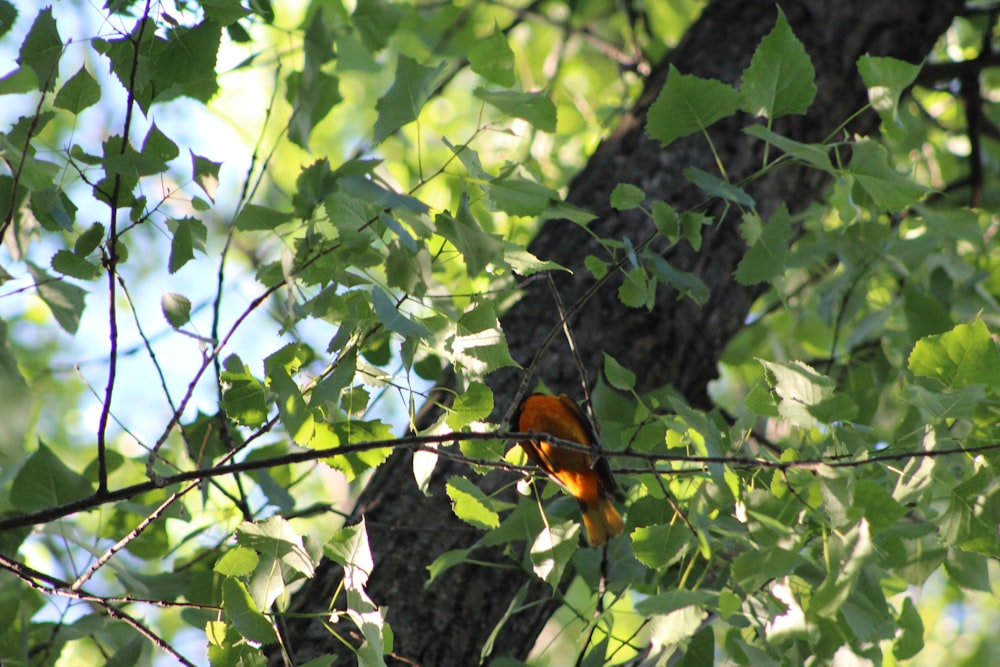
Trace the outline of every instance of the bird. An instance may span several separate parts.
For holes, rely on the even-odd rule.
[[[624,521],[611,500],[618,488],[606,458],[599,458],[595,461],[590,453],[570,449],[540,438],[531,437],[517,442],[531,461],[540,468],[579,503],[588,543],[597,548],[624,530]],[[588,447],[594,447],[598,442],[593,428],[577,404],[564,393],[557,396],[535,393],[527,396],[519,405],[513,416],[512,425],[518,432],[544,434]]]

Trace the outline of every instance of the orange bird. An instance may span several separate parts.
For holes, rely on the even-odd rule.
[[[624,528],[623,519],[611,501],[617,487],[607,460],[601,457],[595,462],[589,453],[571,450],[547,441],[534,438],[518,442],[532,461],[576,499],[580,506],[588,541],[592,546],[601,546],[610,538],[620,534]],[[591,447],[598,443],[593,429],[577,404],[562,393],[558,397],[534,393],[525,398],[514,415],[513,422],[519,432],[548,434],[559,439]]]

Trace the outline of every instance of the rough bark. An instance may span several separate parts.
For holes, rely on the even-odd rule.
[[[478,665],[483,644],[519,589],[527,585],[527,600],[544,599],[549,593],[498,552],[475,552],[476,560],[498,564],[455,567],[426,589],[427,565],[443,551],[471,546],[479,534],[453,517],[442,485],[450,475],[468,473],[459,463],[441,461],[428,498],[415,489],[408,456],[398,455],[378,471],[355,516],[366,518],[376,564],[367,589],[376,603],[386,606],[395,637],[394,653],[411,665]],[[695,406],[708,407],[706,387],[715,376],[717,361],[728,340],[739,330],[759,290],[737,284],[731,276],[745,249],[733,216],[714,209],[715,224],[707,228],[700,253],[682,243],[665,256],[674,266],[696,273],[712,291],[710,301],[702,307],[662,289],[653,312],[622,307],[615,282],[598,292],[572,321],[579,350],[594,376],[604,350],[640,373],[641,390],[672,384]],[[649,75],[644,95],[617,129],[603,142],[569,189],[568,202],[597,214],[591,228],[602,237],[641,239],[649,232],[647,221],[609,208],[610,192],[618,182],[632,183],[683,211],[704,198],[680,173],[688,165],[714,172],[713,158],[702,136],[695,135],[664,148],[643,134],[646,111],[659,92],[671,63],[685,73],[737,83],[758,42],[774,25],[777,11],[772,1],[718,0],[709,6],[676,50]],[[822,140],[868,100],[855,63],[864,52],[920,62],[960,8],[960,0],[784,0],[781,8],[815,64],[818,95],[808,115],[782,118],[773,129],[806,143]],[[555,277],[564,302],[572,304],[593,282],[582,263],[587,254],[601,252],[589,235],[572,222],[550,220],[541,230],[530,250],[575,270]],[[551,294],[543,280],[525,286],[525,295],[502,320],[514,358],[525,363],[557,320]],[[821,197],[827,183],[817,172],[789,169],[755,182],[749,189],[765,219],[783,201],[794,214]],[[752,172],[760,162],[763,145],[740,131],[753,119],[741,116],[713,127],[710,135],[733,180]],[[497,639],[493,656],[525,657],[552,608],[542,603],[510,619]],[[286,641],[297,663],[341,647],[316,619],[289,622]],[[568,348],[561,339],[546,352],[535,379],[578,396],[579,377]],[[341,572],[327,563],[294,599],[293,612],[322,612],[339,584]],[[512,371],[496,373],[490,379],[501,415],[521,379]],[[877,121],[872,113],[857,119],[852,131],[873,132]]]

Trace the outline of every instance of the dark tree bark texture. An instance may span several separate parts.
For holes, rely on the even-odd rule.
[[[441,460],[427,498],[413,482],[409,455],[398,454],[378,470],[354,517],[366,520],[376,564],[367,590],[376,603],[387,607],[399,663],[432,667],[480,664],[483,644],[519,589],[527,585],[527,600],[545,599],[551,592],[511,565],[499,551],[476,551],[475,558],[501,566],[465,565],[451,569],[427,588],[427,565],[444,551],[472,546],[480,534],[454,517],[442,488],[450,475],[468,473],[460,463]],[[717,207],[698,253],[682,242],[665,256],[676,267],[696,273],[710,289],[711,299],[703,307],[661,288],[654,311],[626,308],[618,301],[616,281],[605,285],[571,321],[576,340],[593,382],[605,351],[639,373],[640,391],[672,384],[696,407],[709,408],[707,389],[725,345],[739,329],[760,290],[736,284],[731,275],[745,250],[735,217]],[[645,113],[664,83],[670,63],[682,72],[736,84],[761,38],[773,28],[778,13],[772,0],[718,0],[710,4],[676,50],[650,74],[641,100],[601,145],[571,185],[567,201],[599,216],[590,226],[600,237],[642,239],[651,231],[648,221],[610,208],[609,193],[620,182],[632,183],[681,211],[698,204],[705,196],[680,175],[690,165],[714,173],[714,161],[703,136],[693,135],[664,148],[644,135]],[[920,62],[962,6],[960,0],[784,0],[781,7],[815,65],[818,94],[807,115],[779,118],[773,129],[802,142],[821,141],[868,100],[855,64],[864,53]],[[575,271],[554,276],[563,301],[572,305],[594,282],[582,259],[602,251],[587,233],[571,221],[547,221],[529,249]],[[525,285],[524,296],[502,320],[513,357],[527,364],[543,338],[558,322],[551,292],[543,280]],[[749,190],[765,220],[784,201],[793,214],[821,197],[828,183],[815,171],[784,169],[753,183]],[[763,144],[741,132],[753,119],[743,116],[715,125],[709,133],[733,182],[752,172],[760,165]],[[553,606],[541,603],[512,617],[498,636],[492,656],[525,657]],[[289,621],[285,640],[296,664],[333,650],[349,662],[355,661],[317,619]],[[561,337],[546,351],[533,382],[544,381],[550,388],[579,396],[580,379],[569,349]],[[342,578],[341,571],[327,562],[293,601],[292,612],[322,614]],[[502,416],[522,379],[519,372],[504,371],[489,378]],[[849,129],[870,134],[878,124],[874,114],[865,114]]]

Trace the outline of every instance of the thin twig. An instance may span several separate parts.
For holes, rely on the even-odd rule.
[[[121,194],[122,178],[121,173],[116,173],[108,203],[110,208],[109,229],[106,249],[102,252],[108,277],[109,358],[108,374],[97,434],[98,466],[98,496],[106,494],[108,490],[108,475],[106,455],[106,438],[117,371],[117,359],[119,338],[118,333],[116,294],[118,255],[118,205]],[[151,0],[147,0],[139,23],[127,89],[126,110],[119,154],[124,156],[127,151],[133,115],[136,103],[135,95],[136,81],[140,58],[140,48],[149,17]]]
[[[428,452],[471,466],[516,471],[533,471],[534,467],[513,465],[504,461],[478,459],[434,446],[444,443],[478,440],[520,441],[529,438],[542,438],[568,450],[591,453],[591,448],[547,434],[509,431],[496,431],[489,433],[458,432],[430,435],[415,435],[398,438],[364,442],[323,449],[298,451],[278,456],[183,472],[111,491],[102,496],[93,495],[35,512],[0,518],[0,532],[47,522],[104,505],[133,497],[165,486],[278,466],[312,461],[379,449],[405,449]],[[659,472],[674,474],[703,471],[706,465],[715,464],[780,471],[796,469],[814,472],[831,468],[854,468],[919,458],[938,458],[954,455],[972,455],[1000,450],[1000,442],[976,447],[914,451],[875,455],[862,459],[811,459],[792,461],[761,459],[745,456],[693,456],[678,454],[626,451],[606,451],[602,454],[610,459],[631,459],[644,462],[691,463],[691,468],[680,470],[664,470]],[[617,470],[625,474],[648,474],[648,467]],[[276,418],[268,424],[273,427]],[[229,452],[227,458],[237,452]]]
[[[31,587],[46,595],[56,595],[77,600],[98,606],[110,617],[124,622],[150,641],[158,648],[186,667],[195,667],[194,663],[183,656],[158,635],[132,616],[105,598],[72,589],[68,583],[12,560],[0,554],[0,566],[12,573]]]

